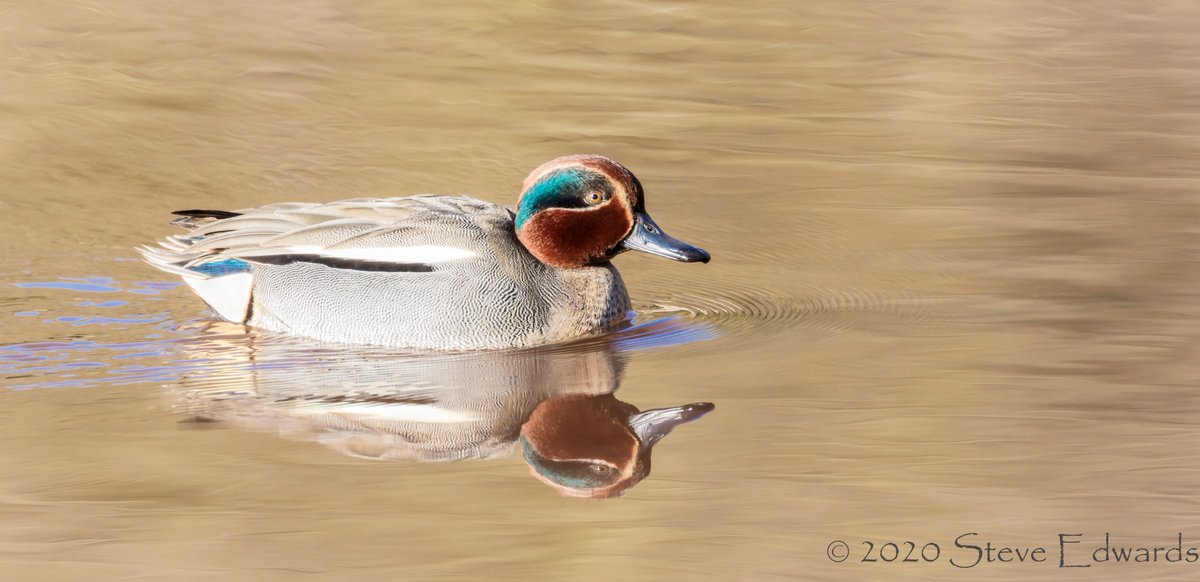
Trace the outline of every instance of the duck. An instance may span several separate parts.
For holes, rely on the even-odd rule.
[[[181,277],[219,319],[261,329],[331,342],[443,351],[506,349],[551,344],[603,333],[628,324],[631,304],[627,289],[611,260],[623,251],[639,251],[681,262],[710,262],[709,252],[668,235],[647,213],[642,183],[626,166],[600,155],[580,154],[556,158],[537,167],[526,178],[514,209],[467,196],[423,195],[388,198],[358,198],[325,203],[279,203],[235,211],[193,209],[176,211],[173,224],[188,231],[138,248],[147,264]]]

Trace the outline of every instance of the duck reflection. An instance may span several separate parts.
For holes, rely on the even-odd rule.
[[[320,348],[298,339],[247,333],[239,325],[212,329],[203,339],[188,347],[188,358],[209,360],[205,373],[184,378],[181,405],[190,421],[221,421],[258,430],[271,430],[287,438],[316,441],[346,456],[384,460],[451,461],[508,456],[517,445],[534,476],[566,496],[611,497],[620,495],[649,475],[651,450],[676,426],[697,419],[715,407],[705,402],[645,411],[614,397],[627,359],[610,338],[521,351],[418,355],[368,348]]]
[[[619,495],[649,475],[651,448],[678,425],[697,419],[715,408],[712,403],[695,403],[677,407],[640,411],[634,406],[616,399],[612,394],[586,396],[582,395],[554,397],[539,404],[522,427],[520,440],[525,461],[529,464],[533,475],[566,495],[589,497],[611,497]]]

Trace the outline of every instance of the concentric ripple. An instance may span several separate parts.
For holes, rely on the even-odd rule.
[[[726,332],[759,332],[763,330],[802,327],[845,329],[855,327],[864,321],[864,315],[869,315],[872,321],[888,321],[919,322],[934,317],[933,307],[938,301],[905,290],[837,289],[808,286],[798,288],[792,295],[765,289],[727,286],[703,291],[662,292],[659,297],[639,305],[639,312],[649,315],[673,314],[712,324]]]

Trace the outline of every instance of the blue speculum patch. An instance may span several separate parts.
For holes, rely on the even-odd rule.
[[[200,264],[189,268],[192,270],[213,277],[248,271],[250,268],[249,263],[238,259],[226,259],[224,260]]]

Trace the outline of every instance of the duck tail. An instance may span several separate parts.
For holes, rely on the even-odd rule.
[[[199,256],[199,253],[188,253],[188,248],[194,241],[182,236],[170,236],[159,242],[157,246],[141,245],[135,248],[147,263],[163,271],[187,277],[208,277],[208,274],[190,269],[188,263]]]
[[[244,323],[250,315],[251,296],[253,276],[248,263],[238,259],[217,257],[215,261],[207,251],[195,252],[189,249],[200,237],[169,236],[155,246],[147,245],[136,247],[148,264],[162,271],[181,276],[184,282],[196,292],[220,318],[233,322]]]

